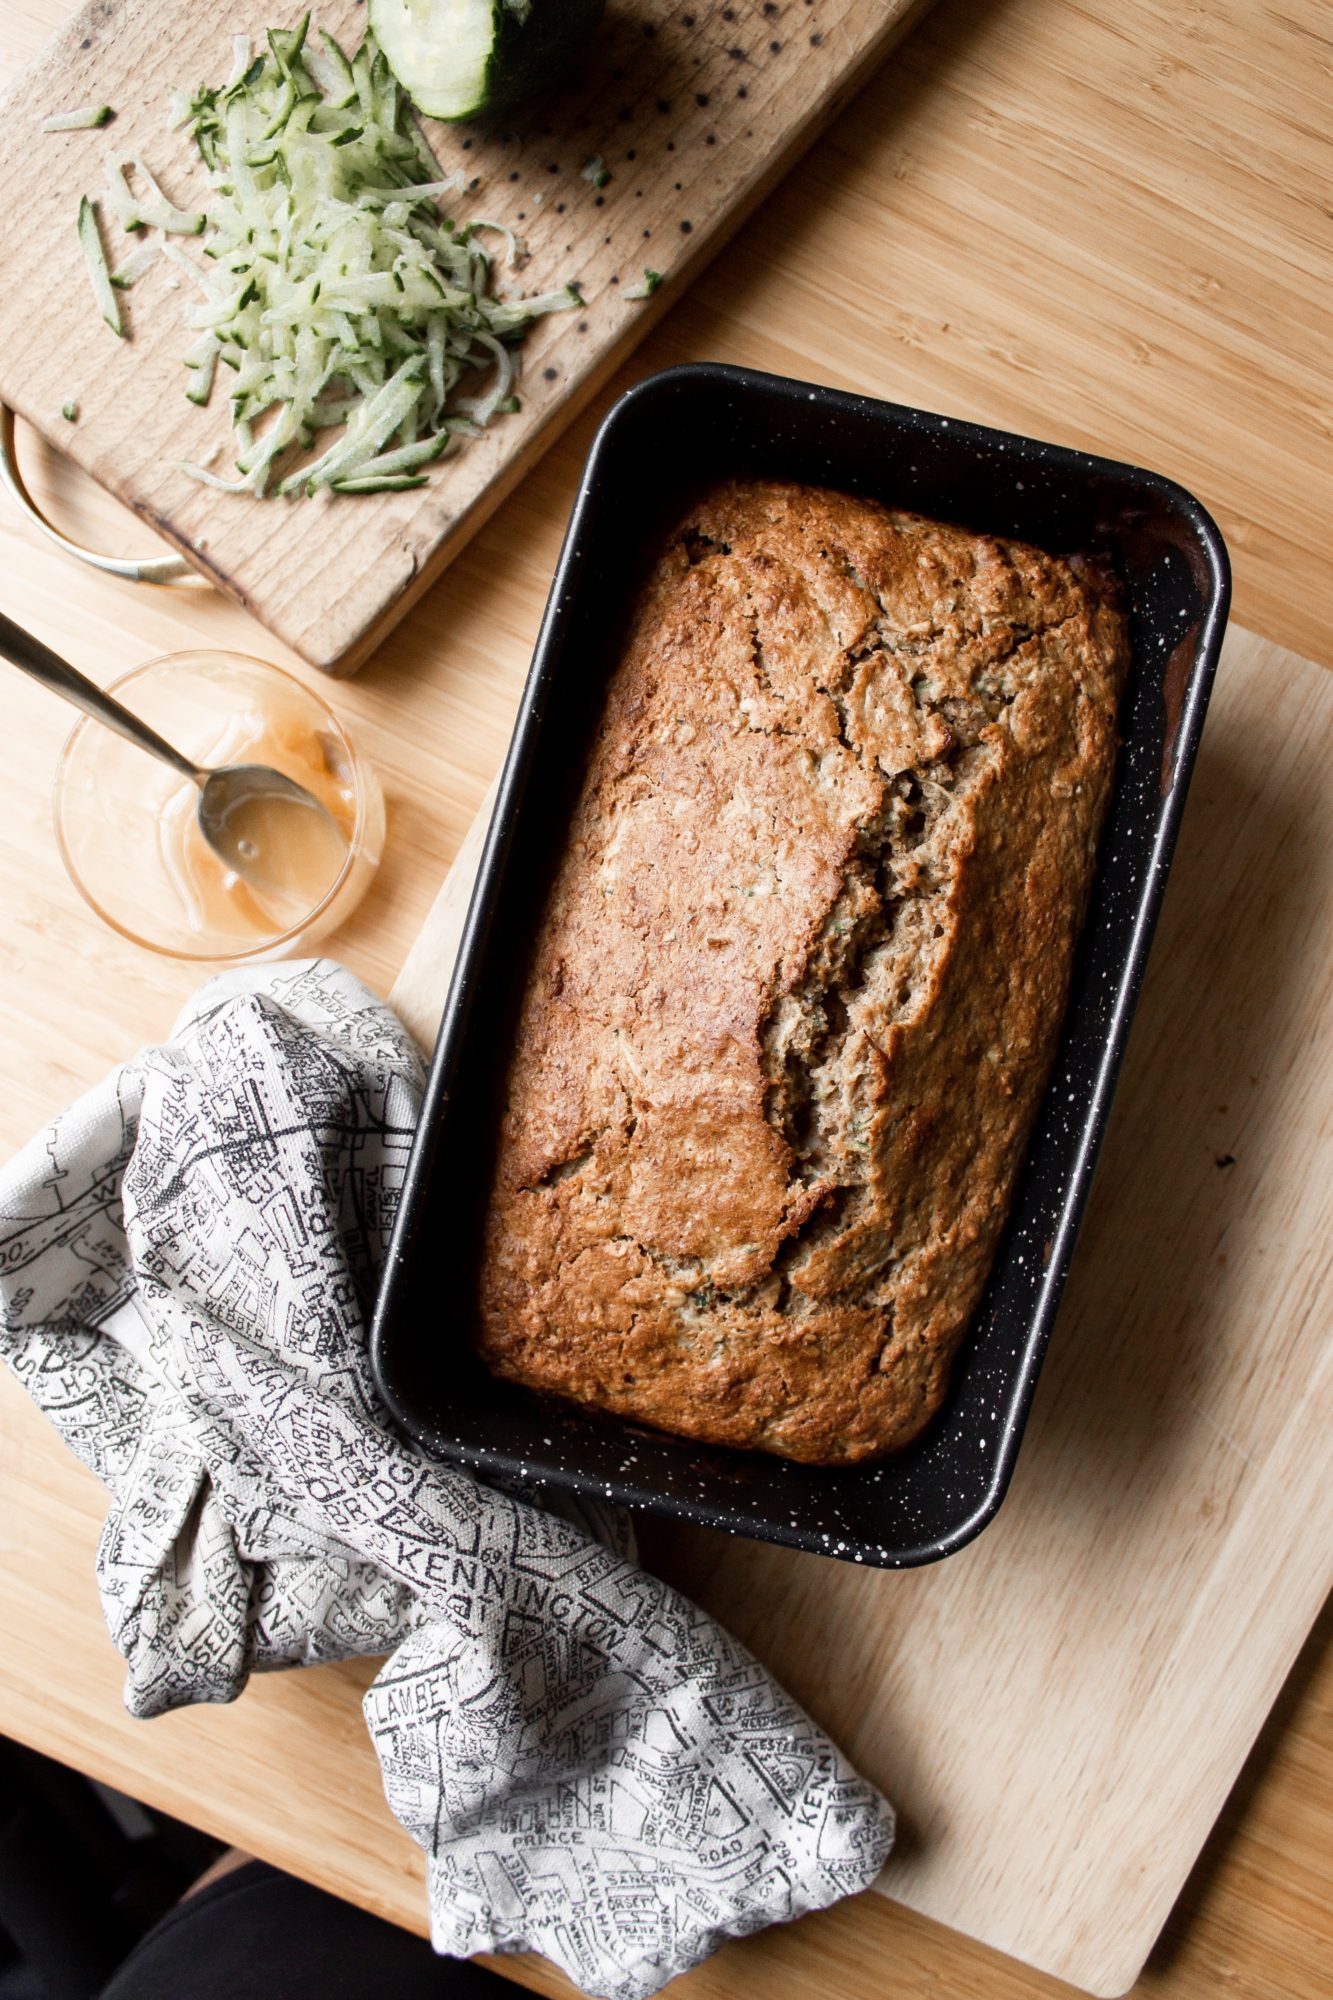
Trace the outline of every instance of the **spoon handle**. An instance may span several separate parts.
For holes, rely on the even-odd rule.
[[[166,762],[192,781],[202,782],[203,773],[148,726],[29,633],[0,612],[0,655],[140,748]]]

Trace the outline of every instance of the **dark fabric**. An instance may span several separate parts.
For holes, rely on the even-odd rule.
[[[104,1989],[101,2000],[387,2000],[516,2000],[516,1987],[477,1964],[436,1956],[427,1941],[259,1862],[249,1862],[182,1901],[142,1940]]]

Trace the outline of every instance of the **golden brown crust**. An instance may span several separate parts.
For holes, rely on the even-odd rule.
[[[852,1462],[907,1443],[941,1401],[950,1360],[980,1297],[1054,1050],[1116,754],[1115,711],[1129,653],[1112,582],[1099,568],[808,487],[731,484],[694,509],[655,569],[616,673],[526,987],[486,1227],[478,1347],[497,1373],[679,1433],[821,1463]]]

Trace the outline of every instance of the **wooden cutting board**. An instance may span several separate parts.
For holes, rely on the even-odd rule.
[[[579,280],[587,308],[540,321],[524,344],[520,413],[504,418],[413,493],[261,503],[208,490],[172,468],[223,442],[214,470],[229,472],[224,369],[207,411],[186,402],[181,279],[162,264],[123,297],[129,339],[118,342],[97,316],[74,229],[80,196],[101,190],[108,152],[140,153],[179,205],[198,206],[206,189],[189,141],[164,127],[169,90],[227,78],[233,37],[300,18],[294,0],[93,0],[52,40],[0,107],[0,174],[10,218],[0,299],[0,396],[180,549],[200,570],[315,666],[344,675],[357,667],[854,90],[928,0],[615,0],[574,84],[515,119],[515,129],[427,128],[443,168],[467,172],[469,190],[446,205],[455,218],[490,217],[512,224],[531,250],[514,283],[527,294]],[[41,135],[39,122],[49,111],[105,101],[118,115],[104,131]],[[351,49],[365,27],[362,0],[328,0],[315,17]],[[107,254],[118,264],[133,242],[106,218]],[[664,280],[649,300],[629,298],[650,269]],[[598,157],[611,177],[599,189],[589,163]],[[60,415],[71,400],[80,408],[76,424]]]
[[[1121,1995],[1134,1981],[1333,1580],[1333,1352],[1330,1348],[1333,1078],[1319,1035],[1333,1012],[1333,807],[1325,751],[1333,735],[1333,675],[1240,629],[1229,634],[1153,958],[1095,1190],[1013,1487],[997,1521],[972,1547],[933,1569],[882,1573],[708,1532],[644,1523],[645,1556],[742,1635],[900,1807],[902,1834],[881,1891],[1096,1995]],[[392,997],[424,1043],[433,1038],[485,829],[482,811],[403,970]]]

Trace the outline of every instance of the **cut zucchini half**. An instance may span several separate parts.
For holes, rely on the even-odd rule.
[[[450,122],[504,111],[553,82],[568,67],[596,26],[605,0],[370,0],[369,17],[372,31],[393,72],[420,112]]]

